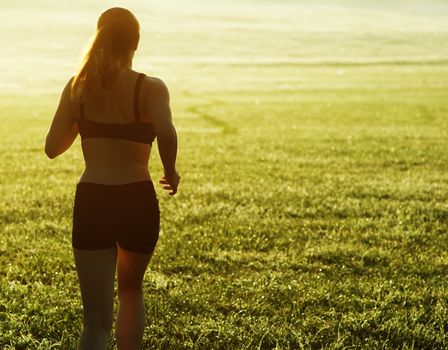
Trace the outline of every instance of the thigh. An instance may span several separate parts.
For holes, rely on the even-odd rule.
[[[117,256],[117,252],[115,248],[110,249],[90,250],[74,249],[73,250],[78,277],[80,285],[85,321],[99,317],[103,318],[111,318],[113,314],[114,296],[114,285]]]
[[[145,254],[128,251],[117,244],[117,265],[118,287],[119,291],[130,289],[140,289],[141,287],[145,272],[150,261],[152,254]]]

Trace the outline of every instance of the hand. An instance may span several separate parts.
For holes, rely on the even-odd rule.
[[[180,179],[180,175],[176,172],[172,173],[174,174],[165,174],[159,182],[160,184],[164,185],[163,188],[164,190],[171,191],[170,193],[169,191],[169,195],[173,196],[177,193],[177,189]]]

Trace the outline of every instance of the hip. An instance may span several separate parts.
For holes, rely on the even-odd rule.
[[[76,186],[74,202],[74,207],[75,211],[105,212],[109,215],[119,214],[124,212],[145,213],[151,212],[159,210],[158,201],[154,186],[151,180],[140,181],[113,185],[99,183],[80,181]]]

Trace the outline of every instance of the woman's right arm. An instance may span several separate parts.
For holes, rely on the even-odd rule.
[[[152,81],[148,92],[147,105],[147,110],[152,119],[153,125],[157,136],[157,140],[160,157],[164,168],[165,175],[159,183],[165,185],[163,189],[170,191],[169,194],[172,195],[176,194],[178,185],[180,178],[176,170],[177,144],[177,134],[172,119],[169,92],[166,86],[162,80],[155,78],[148,78]]]

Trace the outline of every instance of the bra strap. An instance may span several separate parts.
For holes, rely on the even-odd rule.
[[[145,74],[141,73],[140,73],[136,81],[134,93],[134,110],[135,120],[136,122],[140,122],[140,111],[139,107],[140,87]]]

